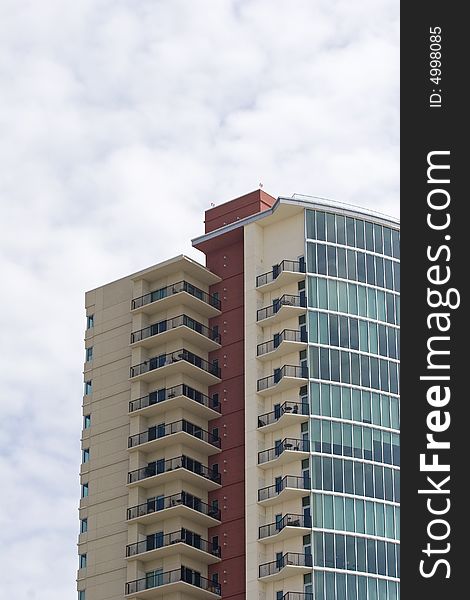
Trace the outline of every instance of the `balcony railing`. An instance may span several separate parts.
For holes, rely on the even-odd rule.
[[[286,438],[279,442],[275,447],[258,453],[258,465],[276,459],[286,450],[292,451],[305,452],[310,452],[310,444],[309,440],[290,438]]]
[[[314,596],[313,593],[295,592],[287,592],[287,593],[283,595],[282,600],[314,600]]]
[[[274,351],[283,341],[298,342],[307,342],[307,332],[304,330],[300,331],[296,330],[285,329],[279,333],[274,335],[273,339],[258,345],[257,348],[257,356],[261,356],[270,352]]]
[[[126,595],[134,594],[145,590],[163,586],[173,583],[183,582],[189,584],[206,591],[221,596],[221,588],[220,584],[209,580],[191,569],[182,566],[180,569],[164,572],[153,572],[149,573],[143,578],[126,583]]]
[[[306,307],[306,297],[287,294],[285,294],[281,297],[272,303],[273,304],[263,308],[257,310],[257,321],[263,320],[276,314],[283,306],[302,307]]]
[[[126,557],[134,556],[160,548],[165,547],[178,543],[183,543],[201,550],[219,558],[221,553],[219,545],[215,545],[206,540],[202,539],[199,535],[184,528],[167,534],[161,535],[156,534],[149,536],[145,540],[132,544],[126,545]]]
[[[300,378],[304,379],[308,378],[308,367],[303,365],[301,366],[289,365],[285,365],[279,369],[272,375],[258,380],[257,383],[257,391],[259,392],[267,389],[274,386],[280,382],[283,377]]]
[[[292,414],[309,415],[309,405],[306,403],[300,403],[287,401],[280,405],[272,411],[268,413],[263,414],[258,417],[258,427],[263,427],[271,424],[276,422],[285,414]]]
[[[167,509],[179,506],[184,506],[220,521],[221,514],[220,509],[211,506],[189,493],[182,491],[182,492],[168,496],[149,499],[146,502],[127,509],[127,519],[129,520],[155,513]]]
[[[306,273],[305,261],[294,261],[285,259],[280,263],[274,267],[272,271],[263,274],[256,277],[256,288],[267,284],[275,280],[283,271],[287,271],[301,273]]]
[[[312,522],[311,517],[295,514],[286,514],[282,519],[277,522],[259,527],[259,539],[261,539],[275,535],[282,531],[286,527],[293,527],[310,528]]]
[[[287,475],[273,485],[262,488],[258,490],[258,501],[266,500],[278,496],[284,489],[289,488],[304,490],[310,490],[311,486],[311,481],[309,477],[302,477],[290,475]]]
[[[173,318],[156,323],[137,331],[131,333],[131,344],[175,328],[183,326],[187,327],[215,342],[220,344],[220,335],[214,330],[184,314],[182,314]]]
[[[149,359],[141,363],[130,368],[130,377],[135,377],[156,369],[181,361],[185,361],[207,372],[216,377],[220,378],[221,370],[216,364],[210,363],[206,360],[189,351],[184,349],[180,349],[168,354],[163,354]]]
[[[201,476],[216,483],[220,483],[221,478],[220,473],[209,468],[189,457],[184,455],[167,460],[162,460],[150,463],[145,467],[132,471],[128,473],[128,483],[134,483],[150,477],[177,469],[182,468]]]
[[[220,437],[216,436],[194,424],[184,419],[178,421],[151,427],[146,431],[129,437],[128,442],[128,447],[131,448],[158,439],[181,432],[185,432],[214,446],[220,448],[221,441]]]
[[[184,396],[209,408],[218,412],[221,410],[218,396],[212,398],[193,388],[185,384],[181,384],[170,388],[164,388],[152,392],[145,396],[134,400],[129,403],[129,412],[133,412],[179,396]]]
[[[305,554],[290,552],[288,552],[278,559],[272,562],[263,564],[259,566],[259,577],[266,577],[277,573],[287,566],[294,566],[309,567],[313,566],[312,555],[310,554]]]
[[[207,293],[186,281],[181,281],[167,286],[151,292],[132,300],[131,305],[132,310],[139,308],[143,306],[164,298],[181,292],[185,292],[197,298],[219,310],[221,307],[221,303],[219,299],[213,295]]]

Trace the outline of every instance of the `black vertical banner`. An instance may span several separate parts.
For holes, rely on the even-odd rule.
[[[401,3],[401,260],[402,272],[401,455],[402,473],[401,516],[401,598],[435,600],[470,597],[466,582],[470,569],[466,540],[470,537],[470,504],[468,500],[470,485],[470,452],[465,441],[470,439],[467,423],[467,407],[470,401],[465,379],[470,378],[470,359],[463,340],[470,334],[466,281],[470,276],[469,232],[466,223],[470,205],[468,192],[464,188],[464,181],[470,174],[465,139],[470,128],[464,90],[469,88],[467,60],[470,55],[467,45],[468,36],[463,3],[430,1]]]

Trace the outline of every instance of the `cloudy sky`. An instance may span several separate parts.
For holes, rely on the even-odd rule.
[[[3,286],[0,315],[2,384],[0,432],[0,473],[3,484],[0,499],[0,595],[18,600],[76,600],[78,475],[84,348],[84,291],[182,252],[196,256],[188,241],[203,232],[203,210],[259,187],[275,196],[301,193],[361,204],[394,215],[398,215],[398,0],[123,0],[0,0],[0,264]]]

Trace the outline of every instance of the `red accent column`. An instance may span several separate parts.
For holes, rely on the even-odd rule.
[[[209,464],[218,463],[222,484],[222,488],[209,494],[209,503],[214,499],[218,500],[222,522],[220,526],[209,529],[209,540],[218,535],[222,556],[221,563],[209,567],[209,579],[213,573],[218,573],[224,600],[246,600],[245,541],[245,456],[244,410],[245,406],[244,381],[244,231],[242,226],[232,231],[221,234],[196,246],[206,254],[207,267],[222,278],[221,282],[211,287],[210,292],[219,294],[222,310],[221,315],[210,320],[210,326],[218,325],[221,336],[222,348],[209,354],[209,360],[217,359],[221,370],[222,383],[209,387],[209,395],[218,393],[221,406],[221,417],[210,422],[210,427],[218,427],[222,442],[222,453],[212,456]],[[275,199],[264,192],[258,190],[205,212],[206,233],[267,209],[274,203]]]

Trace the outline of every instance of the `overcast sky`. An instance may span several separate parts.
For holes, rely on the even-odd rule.
[[[196,256],[188,241],[203,232],[203,210],[259,187],[275,196],[300,193],[327,197],[398,215],[398,91],[399,37],[397,0],[85,0],[0,0],[0,265],[2,285],[0,320],[2,382],[0,432],[0,565],[0,596],[17,600],[76,600],[78,513],[85,291],[182,252]]]

